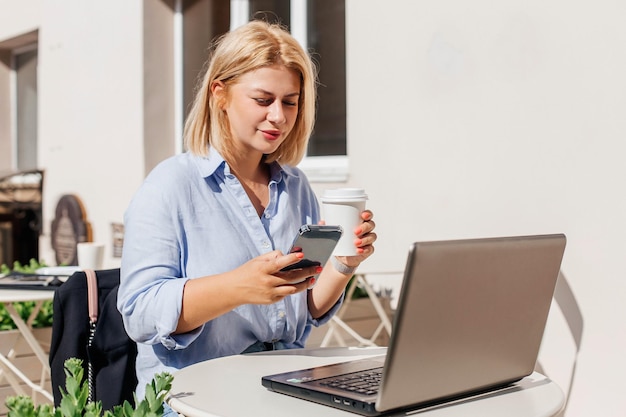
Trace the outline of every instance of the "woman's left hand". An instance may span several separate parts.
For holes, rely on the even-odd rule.
[[[308,305],[309,311],[313,317],[317,319],[328,313],[333,306],[339,299],[345,290],[348,280],[353,274],[353,268],[357,267],[375,251],[373,245],[378,236],[374,232],[375,224],[372,219],[373,215],[371,211],[366,210],[361,213],[361,224],[352,231],[354,244],[356,248],[356,255],[352,256],[336,256],[335,260],[344,265],[347,269],[333,262],[328,263],[333,265],[328,269],[325,268],[321,273],[319,280],[308,292]],[[329,273],[336,279],[323,279]],[[340,275],[344,279],[338,279]]]
[[[337,260],[348,267],[356,267],[367,258],[374,253],[374,247],[373,245],[377,238],[376,232],[374,234],[375,223],[372,219],[374,214],[369,210],[366,210],[361,213],[362,222],[353,232],[355,236],[354,243],[357,248],[357,255],[353,256],[336,256]]]

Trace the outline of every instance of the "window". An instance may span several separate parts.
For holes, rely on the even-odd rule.
[[[318,91],[318,107],[316,128],[308,152],[309,156],[346,155],[346,95],[345,9],[343,1],[328,1],[324,2],[314,1],[309,3],[309,8],[307,18],[307,31],[308,47],[314,51],[319,56],[320,70],[319,74],[320,84]]]

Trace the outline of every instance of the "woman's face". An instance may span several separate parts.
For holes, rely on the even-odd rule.
[[[223,108],[229,120],[231,132],[236,147],[242,152],[258,152],[262,154],[269,154],[275,151],[288,135],[294,126],[298,112],[298,105],[300,90],[300,79],[297,73],[279,64],[249,72],[243,75],[231,86]],[[224,94],[223,85],[216,83],[213,88],[214,95]]]

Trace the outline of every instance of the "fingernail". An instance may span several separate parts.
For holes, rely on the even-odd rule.
[[[318,266],[316,268],[316,273],[318,274],[322,272],[323,268],[324,267]]]
[[[312,277],[311,277],[309,281],[309,286],[311,286],[315,284],[316,280],[316,278]]]

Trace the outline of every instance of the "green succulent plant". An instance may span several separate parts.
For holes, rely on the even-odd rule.
[[[160,417],[164,415],[163,403],[171,387],[173,376],[166,372],[155,375],[151,382],[147,384],[145,397],[140,402],[135,398],[135,408],[127,401],[120,405],[116,406],[111,410],[102,411],[102,405],[100,401],[88,402],[88,383],[84,377],[83,361],[76,358],[70,358],[64,362],[66,378],[65,389],[61,389],[62,398],[59,407],[55,407],[50,404],[42,404],[35,406],[31,397],[27,396],[16,396],[8,397],[5,403],[8,410],[7,417]]]

